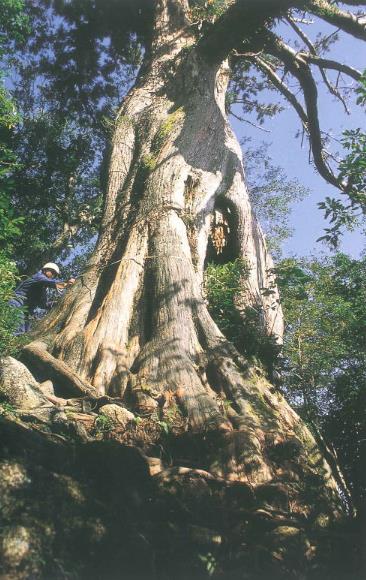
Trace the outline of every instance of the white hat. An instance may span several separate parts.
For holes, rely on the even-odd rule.
[[[46,263],[43,267],[42,270],[46,270],[47,269],[52,270],[58,274],[58,275],[60,274],[60,270],[58,266],[54,263],[48,262],[50,263]]]

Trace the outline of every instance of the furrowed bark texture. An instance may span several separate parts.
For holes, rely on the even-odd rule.
[[[202,57],[195,48],[195,40],[187,19],[188,4],[185,0],[160,0],[157,4],[154,38],[135,86],[127,96],[116,116],[104,216],[99,240],[86,272],[61,303],[41,324],[38,334],[51,345],[50,352],[71,368],[85,384],[91,384],[99,394],[118,397],[143,418],[149,417],[175,428],[179,424],[181,437],[201,437],[199,446],[188,444],[184,459],[191,466],[198,465],[216,477],[244,484],[258,491],[259,505],[277,505],[297,521],[328,522],[341,516],[338,493],[329,467],[320,454],[311,434],[281,396],[238,353],[224,337],[209,314],[203,295],[204,268],[208,260],[227,262],[242,257],[250,266],[249,278],[243,282],[242,303],[260,310],[263,328],[280,340],[282,333],[282,317],[271,275],[272,263],[260,228],[251,210],[243,170],[240,148],[225,115],[225,96],[229,75],[227,63],[213,64]],[[214,234],[218,219],[225,225],[224,245],[218,247]],[[311,557],[310,545],[305,542],[301,548],[305,558]],[[179,442],[172,452],[173,463],[182,451]],[[173,487],[175,479],[166,473],[164,485]],[[271,287],[274,293],[267,297],[260,290]]]
[[[261,289],[269,287],[272,262],[267,252],[262,233],[251,211],[244,179],[240,147],[226,119],[224,104],[229,72],[227,65],[209,65],[197,55],[185,14],[185,3],[162,3],[158,10],[154,41],[136,86],[126,98],[117,116],[110,165],[109,182],[101,235],[87,273],[56,314],[46,322],[48,329],[58,329],[55,352],[101,392],[124,394],[131,367],[136,384],[149,384],[157,391],[173,390],[196,426],[206,423],[205,407],[215,418],[218,414],[211,387],[196,371],[202,358],[210,351],[209,358],[228,346],[207,312],[202,293],[203,276],[215,211],[228,224],[224,250],[226,261],[243,258],[249,263],[250,273],[243,292],[243,304],[262,307],[262,325],[280,339],[282,332],[282,315],[275,296],[269,300],[262,296]],[[202,405],[197,405],[197,397],[193,393],[201,393]],[[185,392],[192,388],[192,396]],[[184,385],[184,394],[178,389]]]

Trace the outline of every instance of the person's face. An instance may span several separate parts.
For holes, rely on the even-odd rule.
[[[55,277],[56,273],[53,270],[47,269],[45,270],[44,271],[44,275],[45,273],[46,277],[51,279]]]

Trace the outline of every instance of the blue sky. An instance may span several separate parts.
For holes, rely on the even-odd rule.
[[[264,127],[271,132],[269,134],[232,118],[232,125],[238,137],[251,137],[253,146],[264,141],[271,143],[269,153],[275,165],[282,166],[290,179],[294,178],[310,189],[310,194],[305,200],[294,205],[291,217],[291,225],[295,231],[294,236],[284,244],[284,255],[301,255],[320,254],[327,250],[324,244],[316,241],[322,234],[327,224],[316,204],[327,195],[334,197],[337,190],[325,182],[308,162],[308,147],[306,141],[301,148],[301,139],[296,139],[295,134],[300,127],[297,115],[288,103],[284,103],[285,110],[273,118],[266,120]],[[345,128],[365,127],[365,111],[350,101],[351,116],[345,114],[342,104],[331,95],[324,91],[323,82],[319,79],[318,87],[320,116],[322,128],[339,138]],[[341,32],[339,41],[333,46],[331,52],[332,58],[351,65],[361,70],[366,69],[366,53],[365,44]],[[360,232],[352,232],[344,235],[340,249],[355,257],[359,256],[365,245],[365,239]],[[316,32],[330,33],[335,29],[323,23],[319,27],[318,23],[307,27],[306,33],[314,39]],[[292,36],[288,26],[281,24],[281,32],[286,39]],[[282,99],[271,93],[266,97],[273,102]],[[355,84],[352,80],[345,77],[347,84]],[[335,142],[335,150],[340,149],[339,145]]]

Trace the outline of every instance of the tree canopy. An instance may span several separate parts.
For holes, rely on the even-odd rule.
[[[56,252],[65,258],[73,247],[91,240],[97,230],[96,218],[101,204],[104,185],[103,169],[108,164],[108,146],[116,108],[135,78],[144,58],[151,51],[153,12],[156,3],[152,0],[126,0],[105,2],[96,0],[72,1],[30,0],[24,4],[31,31],[26,40],[17,33],[8,46],[9,63],[16,72],[12,92],[21,116],[17,128],[16,147],[23,163],[22,171],[14,171],[13,205],[18,215],[28,213],[25,235],[18,243],[17,257],[22,269],[30,271],[36,263]],[[348,34],[362,41],[366,37],[362,3],[327,2],[323,0],[262,2],[259,11],[256,3],[243,0],[190,0],[187,25],[196,35],[198,49],[208,58],[221,59],[229,55],[232,73],[227,106],[234,111],[234,105],[242,107],[244,117],[250,111],[256,111],[259,121],[277,112],[278,105],[263,105],[260,92],[267,87],[274,89],[294,108],[299,118],[301,130],[308,139],[312,161],[322,177],[345,196],[326,198],[320,205],[332,221],[324,237],[336,244],[340,230],[354,221],[354,216],[363,212],[364,188],[363,172],[356,174],[350,170],[357,151],[363,152],[363,134],[361,130],[344,134],[344,147],[352,150],[340,164],[335,162],[319,117],[317,84],[320,79],[333,98],[346,107],[347,79],[354,83],[362,82],[362,74],[349,63],[339,62],[331,58],[332,48],[340,34]],[[294,33],[289,41],[279,36],[277,24],[285,21]],[[318,33],[317,24],[321,20],[335,27],[331,33]],[[48,192],[49,216],[41,198],[44,191]],[[4,19],[19,28],[21,22],[5,14]],[[32,239],[32,260],[24,239]],[[13,3],[4,3],[8,10]],[[360,92],[359,103],[364,102]]]

